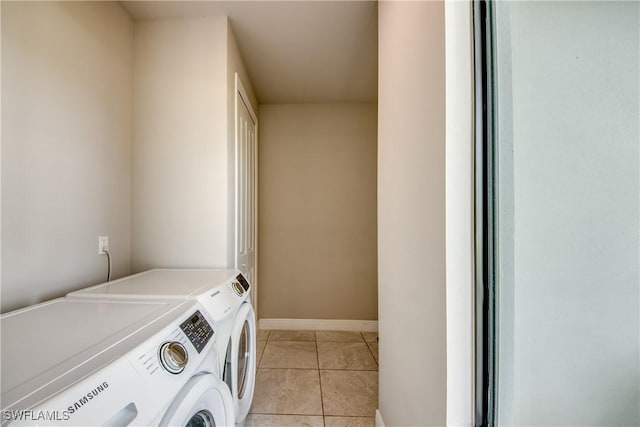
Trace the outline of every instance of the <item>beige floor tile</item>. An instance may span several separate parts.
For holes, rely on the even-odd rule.
[[[320,369],[339,369],[362,370],[377,370],[378,366],[365,342],[318,342],[318,357]]]
[[[317,355],[315,342],[292,341],[270,341],[267,342],[259,367],[262,368],[291,368],[314,369],[318,369]]]
[[[272,330],[269,339],[272,340],[295,341],[314,341],[316,340],[314,331],[294,330]]]
[[[366,342],[377,342],[378,334],[378,332],[361,332],[361,333],[363,337]]]
[[[257,341],[256,344],[256,361],[258,367],[260,364],[261,358],[267,342],[265,341]]]
[[[321,341],[342,342],[363,342],[364,340],[359,332],[343,331],[316,331],[316,339],[319,343]]]
[[[253,414],[249,414],[244,427],[324,427],[322,416],[285,415]]]
[[[259,341],[266,341],[268,338],[270,334],[270,331],[268,330],[261,329],[259,330],[258,330],[256,339]]]
[[[257,369],[255,392],[251,412],[262,414],[319,415],[323,415],[318,370],[290,369]]]
[[[324,427],[375,427],[375,418],[371,417],[342,417],[328,416],[324,418]]]
[[[378,371],[351,371],[329,370],[320,370],[323,406],[325,415],[375,417],[375,411],[378,405]]]
[[[376,363],[379,363],[378,355],[379,343],[377,342],[369,342],[367,344],[371,350],[375,359]]]

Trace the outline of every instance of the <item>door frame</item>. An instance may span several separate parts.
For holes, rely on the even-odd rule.
[[[235,73],[234,108],[234,117],[235,183],[235,202],[234,207],[235,211],[234,215],[235,227],[233,247],[234,251],[233,257],[234,261],[234,268],[238,269],[238,260],[237,256],[238,250],[239,222],[239,149],[238,121],[239,101],[244,103],[255,125],[254,180],[253,178],[254,191],[252,220],[254,223],[254,228],[253,243],[255,255],[255,264],[254,269],[255,273],[251,287],[251,302],[254,309],[256,320],[258,319],[258,212],[258,120],[249,97],[237,72]]]
[[[474,238],[475,252],[475,426],[492,427],[496,424],[497,394],[497,342],[499,338],[496,323],[497,314],[495,305],[497,288],[496,279],[496,219],[494,212],[497,194],[492,173],[496,161],[495,154],[496,135],[494,106],[496,101],[494,81],[495,41],[493,37],[494,23],[494,4],[490,2],[475,0],[473,4],[474,76],[474,170],[475,192],[474,196],[475,232]]]

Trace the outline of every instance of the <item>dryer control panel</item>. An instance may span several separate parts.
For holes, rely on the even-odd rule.
[[[236,278],[236,279],[242,286],[244,290],[245,291],[249,291],[250,287],[249,283],[246,279],[242,274],[239,274]]]
[[[196,312],[180,325],[180,327],[190,341],[194,346],[197,352],[200,353],[213,335],[214,332],[211,326],[198,309]]]

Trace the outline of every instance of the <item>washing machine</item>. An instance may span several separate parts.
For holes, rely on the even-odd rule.
[[[256,324],[255,313],[249,298],[251,286],[238,270],[228,269],[155,269],[67,294],[69,297],[91,299],[95,298],[132,301],[139,300],[190,300],[199,302],[207,311],[220,330],[218,342],[218,366],[222,378],[230,389],[234,402],[236,421],[237,425],[243,425],[251,406],[255,386],[256,364]]]
[[[2,335],[1,366],[2,426],[231,426],[235,424],[233,401],[228,387],[221,379],[213,355],[216,351],[217,328],[205,309],[196,301],[126,301],[61,298],[1,315],[0,326]]]

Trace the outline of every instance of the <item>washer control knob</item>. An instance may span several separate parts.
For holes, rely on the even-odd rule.
[[[235,281],[233,283],[233,288],[236,294],[240,296],[241,296],[244,294],[245,290],[239,282]]]
[[[167,371],[173,374],[178,374],[183,371],[188,361],[188,353],[185,347],[179,342],[174,341],[164,343],[160,348],[160,354],[159,354],[162,365]]]

